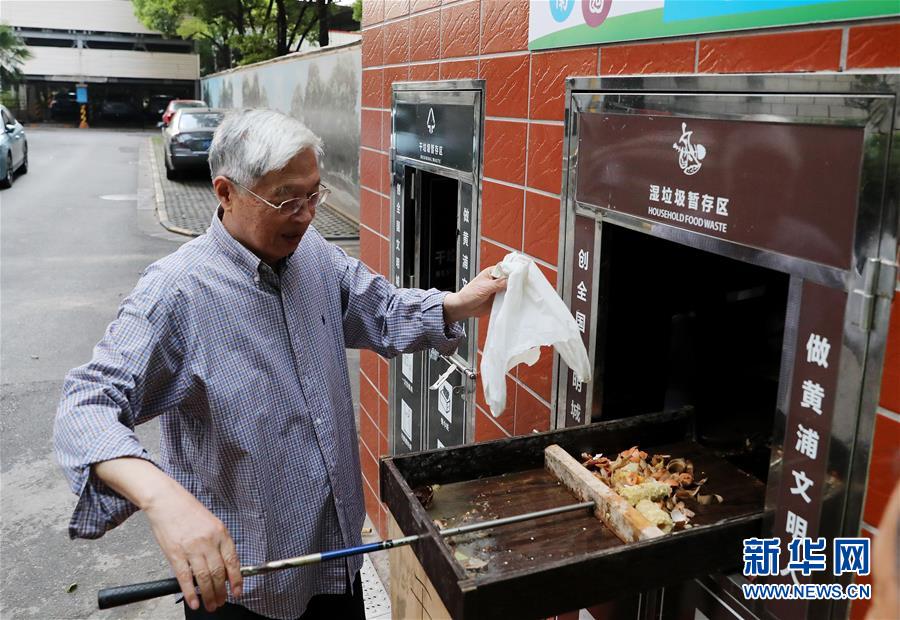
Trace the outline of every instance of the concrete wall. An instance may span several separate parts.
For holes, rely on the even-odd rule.
[[[133,4],[130,0],[3,0],[1,10],[3,23],[24,28],[45,28],[59,30],[69,30],[124,33],[159,34],[141,24],[135,16]]]
[[[304,52],[211,75],[202,79],[201,88],[202,97],[211,107],[230,108],[255,107],[268,108],[282,112],[300,120],[323,139],[325,148],[325,161],[322,173],[324,182],[335,191],[330,203],[359,220],[359,171],[361,48],[359,42],[308,52]]]
[[[171,80],[199,80],[199,56],[195,54],[78,48],[30,46],[26,49],[33,55],[23,63],[23,72],[28,76],[43,76],[52,77],[71,76],[75,82],[82,78],[101,77]]]

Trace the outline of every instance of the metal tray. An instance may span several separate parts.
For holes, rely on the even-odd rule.
[[[503,440],[387,458],[380,463],[381,495],[404,534],[428,534],[412,548],[450,614],[455,618],[544,617],[739,566],[744,538],[758,536],[763,525],[765,485],[693,441],[692,410],[684,409]],[[447,527],[574,503],[579,501],[543,468],[543,449],[555,442],[578,458],[582,452],[613,454],[637,444],[648,453],[662,453],[692,459],[697,473],[710,477],[702,492],[722,494],[724,503],[705,506],[686,503],[696,512],[691,528],[654,540],[624,545],[589,511],[564,514],[490,530],[483,536],[467,535],[456,540],[440,538],[434,519],[441,519]],[[412,490],[423,485],[439,485],[427,511],[416,498]],[[456,558],[456,551],[488,562],[481,571],[467,571]]]

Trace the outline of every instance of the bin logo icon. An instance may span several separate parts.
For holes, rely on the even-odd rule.
[[[433,134],[436,127],[436,123],[433,108],[429,108],[429,110],[426,122],[426,126],[428,130],[429,134]]]
[[[612,0],[582,0],[582,13],[586,24],[593,28],[599,27],[607,18],[611,8]]]
[[[412,409],[405,401],[401,399],[401,432],[408,440],[412,440]]]
[[[438,396],[438,409],[441,415],[450,423],[452,423],[452,386],[446,382],[440,386]]]
[[[411,383],[414,381],[414,358],[413,354],[402,354],[401,360],[401,370],[403,377]]]
[[[699,171],[702,165],[702,161],[706,156],[706,148],[701,144],[693,144],[691,140],[693,132],[688,130],[685,122],[682,122],[682,134],[678,141],[673,144],[673,149],[678,152],[678,162],[681,169],[686,175],[693,175]]]
[[[549,0],[550,8],[553,19],[558,22],[564,22],[570,15],[577,0]]]

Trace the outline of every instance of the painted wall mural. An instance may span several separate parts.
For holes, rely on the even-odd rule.
[[[361,49],[359,43],[308,52],[203,77],[201,84],[202,97],[211,107],[226,108],[260,107],[280,111],[302,121],[323,140],[326,149],[322,180],[335,191],[330,203],[359,219],[359,176]]]

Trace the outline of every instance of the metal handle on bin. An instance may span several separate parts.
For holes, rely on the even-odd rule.
[[[463,377],[473,382],[477,377],[477,372],[469,368],[451,357],[438,353],[438,357],[446,362],[449,367],[429,388],[431,391],[439,389],[447,381],[454,371],[460,372]],[[458,389],[456,386],[454,390]]]

